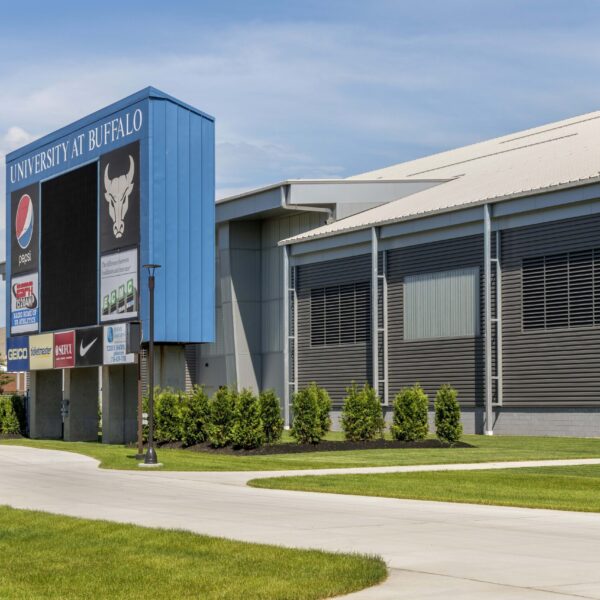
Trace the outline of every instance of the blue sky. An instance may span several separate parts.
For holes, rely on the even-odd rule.
[[[344,176],[600,108],[600,2],[593,0],[503,0],[339,1],[159,1],[35,2],[2,2],[0,21],[0,199],[4,201],[4,153],[147,85],[154,85],[214,115],[217,120],[217,183],[220,196],[287,178]]]

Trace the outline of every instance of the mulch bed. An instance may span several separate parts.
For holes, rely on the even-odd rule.
[[[229,446],[222,448],[213,448],[207,443],[203,443],[184,448],[182,442],[176,442],[160,444],[160,448],[183,449],[196,452],[206,452],[220,454],[245,456],[252,455],[272,455],[314,452],[384,449],[439,448],[448,448],[448,444],[443,443],[436,439],[427,439],[414,442],[407,442],[392,440],[375,440],[367,442],[337,441],[323,441],[317,445],[309,444],[285,443],[266,445],[260,448],[250,450],[236,449]],[[459,442],[452,447],[457,448],[469,448],[474,446],[464,442]]]
[[[0,434],[0,439],[8,439],[6,440],[15,439],[22,439],[25,437],[19,434]]]

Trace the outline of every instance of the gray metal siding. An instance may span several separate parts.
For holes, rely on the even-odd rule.
[[[522,258],[595,248],[600,248],[600,215],[584,217],[502,231],[502,267],[504,391],[504,405],[566,406],[583,405],[600,405],[600,328],[588,326],[522,332],[522,308],[521,304]]]
[[[401,388],[412,385],[417,381],[421,384],[432,402],[438,388],[445,383],[451,383],[459,392],[459,399],[464,405],[483,401],[483,340],[482,336],[413,340],[404,340],[403,327],[403,281],[406,276],[438,271],[476,267],[483,273],[483,235],[461,238],[388,251],[388,316],[390,401],[394,398]],[[483,299],[483,278],[480,276],[480,298]],[[482,306],[479,314],[484,315]],[[483,332],[483,322],[479,329]]]
[[[298,300],[298,385],[302,387],[313,381],[327,389],[334,403],[341,403],[352,380],[361,385],[366,381],[371,381],[371,346],[369,340],[363,343],[351,344],[344,344],[337,346],[311,346],[310,307],[310,288],[339,285],[357,282],[370,281],[371,256],[367,254],[361,256],[309,265],[299,266],[297,290]]]
[[[473,267],[406,276],[404,280],[404,336],[406,340],[418,340],[444,337],[477,336],[480,332],[479,322],[480,318],[480,275],[478,267]]]

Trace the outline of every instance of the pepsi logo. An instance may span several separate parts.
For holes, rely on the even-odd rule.
[[[26,249],[29,245],[33,236],[34,218],[33,202],[28,194],[24,194],[20,199],[16,212],[15,225],[16,237],[19,245],[22,249]]]

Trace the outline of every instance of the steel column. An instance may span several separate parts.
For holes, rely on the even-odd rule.
[[[372,354],[372,375],[373,387],[376,393],[379,394],[379,337],[378,332],[379,330],[378,307],[378,232],[376,226],[371,229],[371,332]]]
[[[485,327],[484,334],[485,385],[485,418],[484,435],[493,435],[493,414],[492,403],[493,399],[492,388],[492,337],[491,288],[491,222],[490,205],[485,203],[484,208],[484,323]]]
[[[290,300],[289,281],[289,246],[282,246],[283,268],[283,333],[282,331],[283,339],[284,386],[284,426],[289,429],[290,423],[290,373],[289,347],[290,341],[289,333],[290,331],[290,323],[289,304]]]

